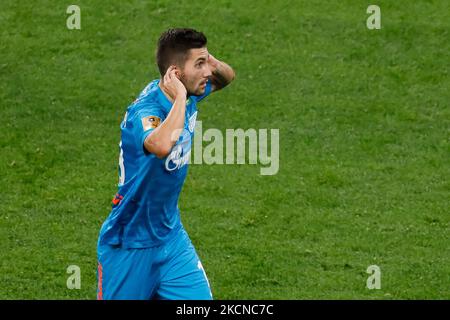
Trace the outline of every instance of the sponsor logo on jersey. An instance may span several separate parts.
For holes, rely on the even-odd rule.
[[[172,149],[171,153],[167,157],[165,163],[165,167],[167,171],[173,171],[181,168],[185,165],[189,163],[190,159],[191,149],[191,134],[185,129],[184,129],[177,143]]]
[[[197,110],[189,119],[188,128],[189,126],[189,131],[192,133],[194,130],[196,122],[197,114]]]

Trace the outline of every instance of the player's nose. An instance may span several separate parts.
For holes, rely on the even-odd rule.
[[[205,68],[203,76],[206,78],[209,78],[212,74],[211,70],[209,66],[205,66],[207,67]]]

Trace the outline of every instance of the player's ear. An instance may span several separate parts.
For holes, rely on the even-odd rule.
[[[175,75],[176,75],[178,79],[182,79],[181,78],[182,73],[179,67],[178,66],[174,66],[175,71]]]

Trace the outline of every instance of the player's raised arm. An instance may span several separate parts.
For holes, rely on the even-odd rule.
[[[146,138],[144,142],[144,146],[147,151],[154,154],[159,158],[163,158],[167,156],[178,139],[184,126],[185,116],[187,91],[183,83],[178,78],[176,74],[178,72],[176,66],[170,66],[165,75],[161,84],[161,89],[170,96],[173,102],[173,106],[170,111],[166,119],[150,134]]]
[[[233,69],[226,63],[217,59],[210,54],[209,53],[208,61],[212,74],[211,79],[212,91],[216,91],[223,88],[233,81],[235,77],[235,73]]]

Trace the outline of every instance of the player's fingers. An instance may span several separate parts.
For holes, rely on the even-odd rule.
[[[176,71],[176,67],[173,67],[169,70],[169,74],[172,76]]]
[[[173,80],[178,79],[177,74],[178,71],[175,69],[173,69],[170,73],[171,79]]]
[[[167,70],[167,74],[170,74],[174,68],[174,67],[172,64]]]
[[[168,72],[167,74],[170,79],[173,80],[173,75],[175,71],[175,67],[171,67],[168,71]]]
[[[173,66],[170,66],[167,70],[165,76],[164,75],[165,80],[166,78],[168,79],[170,78],[170,74],[173,69]]]
[[[170,68],[169,68],[164,76],[164,82],[166,83],[170,82]]]

